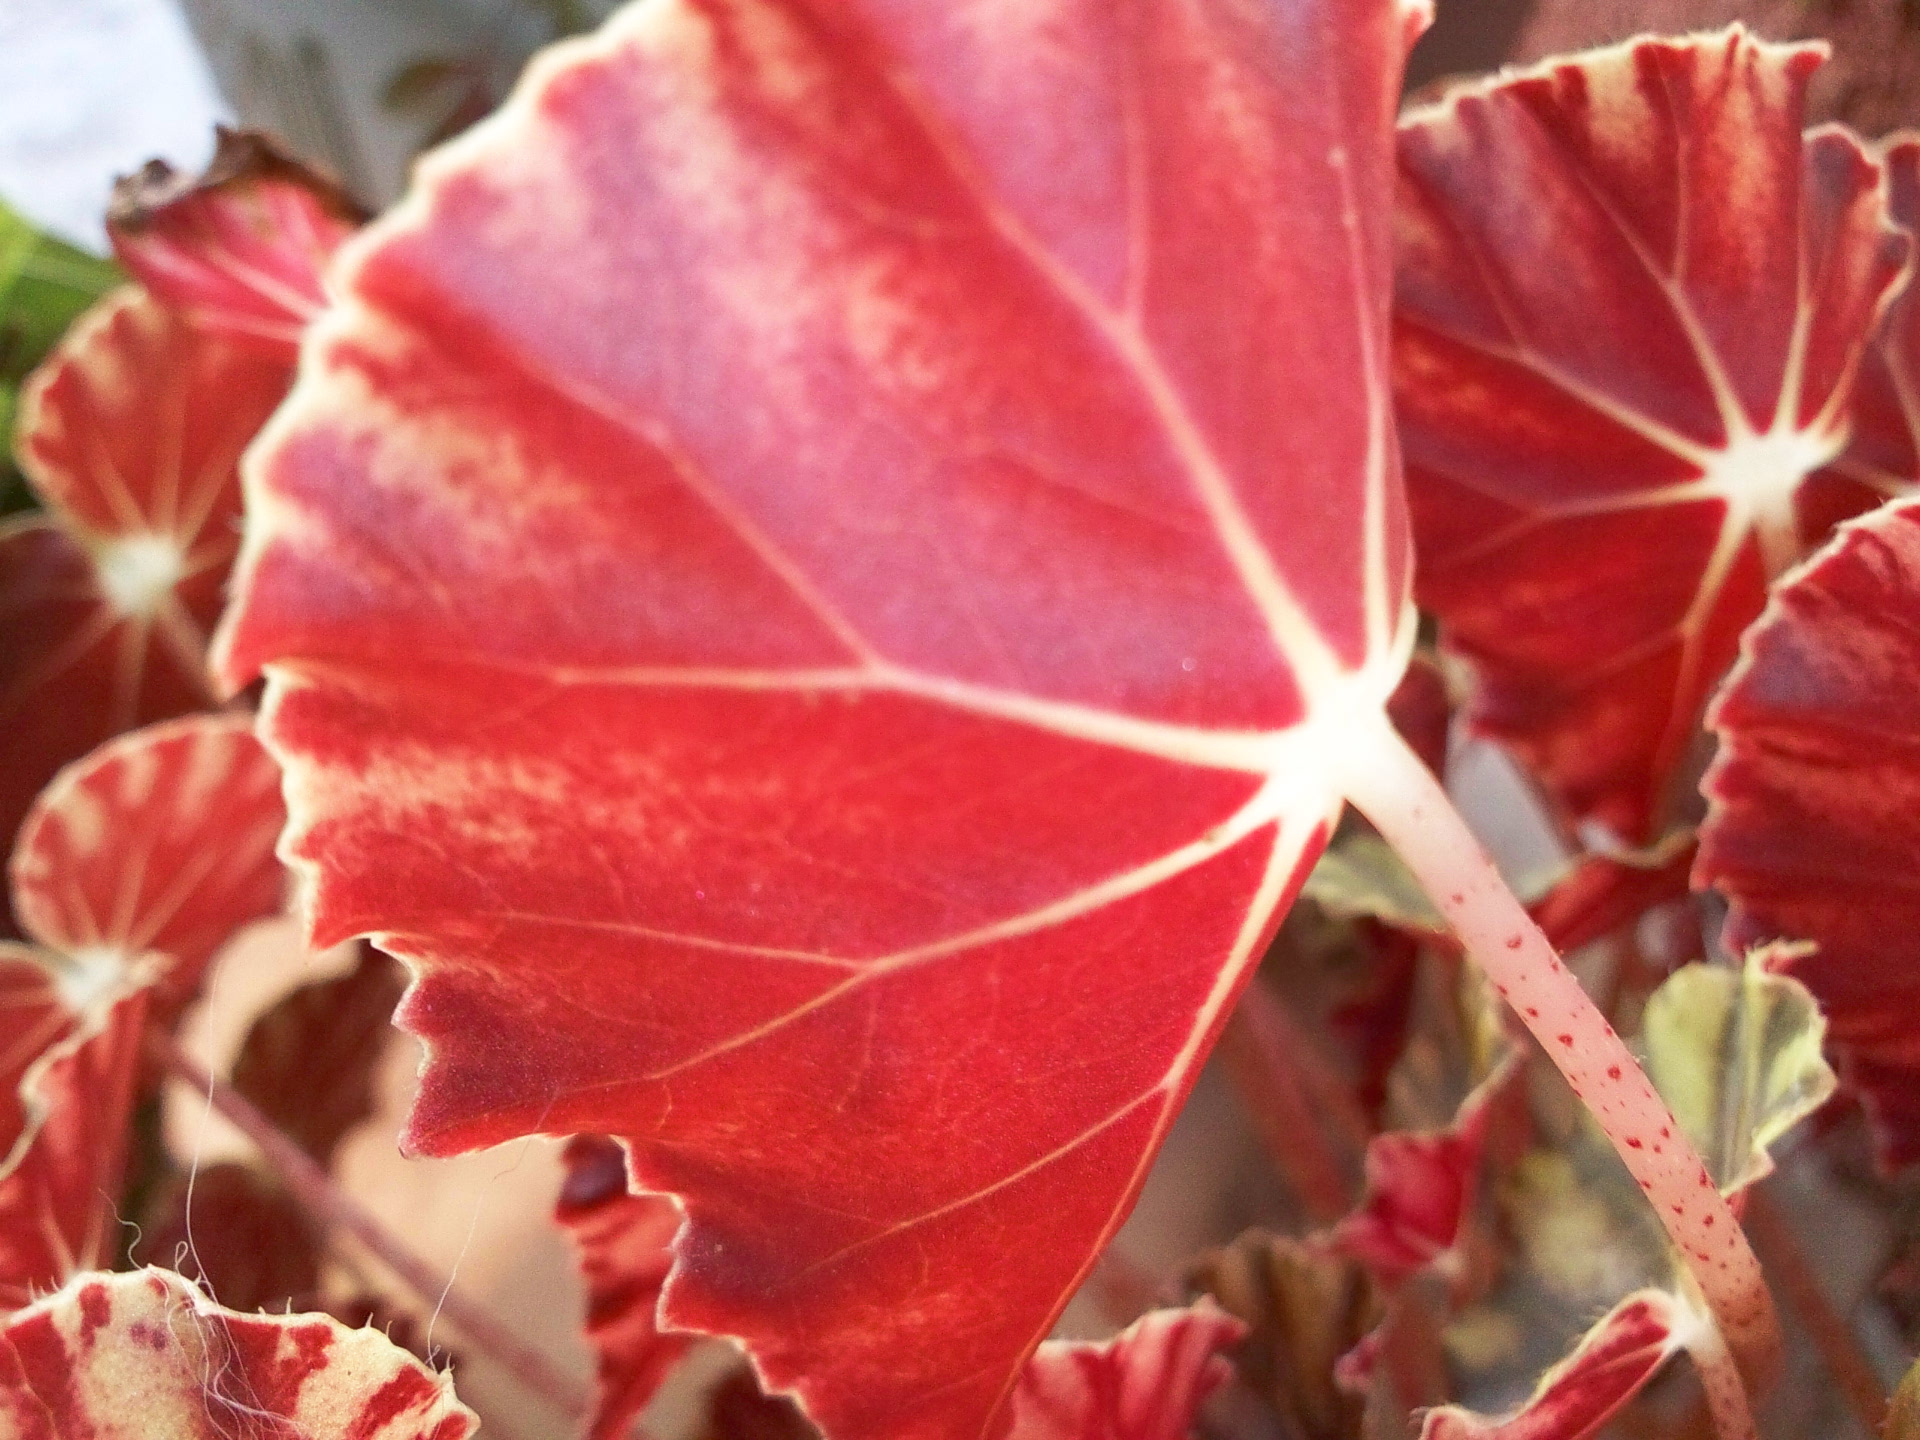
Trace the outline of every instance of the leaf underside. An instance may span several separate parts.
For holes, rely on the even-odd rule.
[[[834,1440],[971,1440],[1001,1425],[1019,1369],[1126,1210],[1199,1062],[1339,807],[1338,750],[1380,713],[1402,663],[1406,547],[1384,381],[1389,124],[1416,6],[1335,0],[1255,12],[1065,0],[1022,5],[724,0],[634,6],[595,38],[552,51],[498,116],[424,164],[414,196],[350,250],[294,397],[254,460],[240,590],[220,651],[229,685],[268,673],[263,733],[288,768],[291,854],[311,878],[317,940],[370,932],[419,975],[400,1018],[430,1049],[409,1144],[447,1152],[538,1130],[620,1136],[643,1185],[679,1196],[689,1221],[662,1307],[670,1324],[743,1337],[768,1380],[793,1389]]]

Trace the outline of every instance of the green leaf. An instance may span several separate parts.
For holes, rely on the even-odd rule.
[[[123,278],[112,262],[96,258],[41,233],[13,211],[0,202],[0,432],[8,442],[0,458],[0,514],[32,505],[33,499],[12,459],[12,436],[19,386],[81,312]]]
[[[1362,831],[1341,836],[1326,850],[1304,884],[1303,894],[1336,920],[1374,919],[1401,930],[1446,934],[1450,927],[1406,866],[1381,837]]]
[[[1797,980],[1769,972],[1768,962],[1798,952],[1800,947],[1772,946],[1754,950],[1741,969],[1695,964],[1677,971],[1653,995],[1646,1006],[1642,1039],[1649,1075],[1702,1155],[1719,1189],[1730,1195],[1763,1178],[1773,1168],[1767,1147],[1834,1093],[1835,1075],[1820,1053],[1826,1024],[1813,997]]]

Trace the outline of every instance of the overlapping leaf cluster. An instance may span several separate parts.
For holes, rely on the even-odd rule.
[[[556,1218],[578,1247],[598,1378],[582,1418],[596,1440],[624,1435],[707,1333],[743,1340],[752,1359],[701,1407],[708,1439],[1181,1440],[1190,1433],[1434,1439],[1581,1440],[1621,1414],[1683,1434],[1669,1360],[1691,1353],[1712,1389],[1731,1338],[1663,1206],[1748,1204],[1782,1137],[1844,1084],[1867,1104],[1884,1169],[1920,1155],[1911,866],[1920,849],[1920,499],[1920,369],[1920,303],[1909,291],[1920,141],[1801,127],[1816,51],[1725,34],[1627,45],[1468,85],[1392,121],[1418,5],[1317,0],[1309,24],[1168,5],[951,5],[651,2],[540,63],[502,113],[425,164],[414,197],[336,261],[359,217],[334,189],[255,137],[229,136],[207,177],[149,168],[115,208],[124,287],[75,321],[21,392],[17,457],[43,511],[0,532],[6,824],[24,816],[10,874],[0,1178],[0,1419],[49,1440],[147,1424],[459,1440],[474,1420],[431,1369],[336,1319],[243,1317],[258,1306],[323,1307],[332,1152],[359,1119],[399,982],[379,955],[261,1016],[234,1072],[237,1103],[302,1159],[172,1175],[142,1156],[135,1116],[218,947],[283,900],[280,833],[318,943],[369,935],[416,973],[400,1017],[430,1051],[406,1145],[445,1153],[531,1133],[574,1134]],[[1557,1080],[1575,1033],[1466,966],[1461,895],[1412,875],[1357,817],[1388,715],[1436,769],[1469,731],[1505,744],[1545,814],[1527,911],[1637,1042],[1670,1124]],[[1165,1277],[1135,1274],[1113,1237],[1215,1038],[1272,1159],[1274,1223]],[[228,1311],[165,1271],[123,1273],[114,1198],[132,1192]],[[1126,1329],[1105,1344],[1042,1341],[1082,1282]],[[100,271],[0,227],[17,273],[79,291]],[[1629,1175],[1641,1149],[1701,1155],[1701,1201]],[[208,652],[245,512],[237,603]],[[1410,585],[1439,642],[1414,660]],[[1826,1167],[1847,1139],[1840,1125],[1795,1160]]]

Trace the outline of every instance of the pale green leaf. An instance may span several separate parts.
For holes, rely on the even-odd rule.
[[[1342,837],[1326,850],[1304,884],[1303,894],[1336,919],[1376,919],[1397,929],[1445,934],[1449,926],[1404,863],[1378,835],[1359,831]]]
[[[1771,1172],[1770,1145],[1833,1094],[1836,1077],[1820,1053],[1826,1024],[1811,994],[1797,980],[1768,972],[1768,956],[1783,953],[1776,948],[1754,952],[1740,969],[1695,963],[1676,972],[1651,996],[1644,1014],[1642,1043],[1649,1073],[1724,1193],[1733,1194]]]

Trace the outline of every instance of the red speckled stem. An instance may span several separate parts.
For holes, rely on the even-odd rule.
[[[1348,787],[1348,796],[1410,866],[1468,951],[1539,1042],[1595,1117],[1653,1205],[1721,1332],[1694,1348],[1722,1440],[1747,1440],[1754,1433],[1740,1373],[1756,1379],[1775,1372],[1780,1343],[1776,1315],[1755,1256],[1733,1211],[1713,1184],[1699,1156],[1632,1055],[1512,893],[1431,772],[1396,733],[1383,724],[1384,737],[1368,748]]]
[[[212,1103],[212,1107],[250,1139],[301,1206],[325,1231],[345,1230],[421,1299],[438,1304],[440,1313],[466,1340],[515,1376],[530,1391],[544,1397],[570,1416],[585,1415],[591,1400],[585,1388],[538,1351],[523,1342],[490,1313],[453,1289],[448,1279],[408,1249],[368,1210],[338,1186],[323,1168],[240,1093],[214,1076],[163,1030],[149,1029],[145,1037],[148,1054],[162,1067]]]

